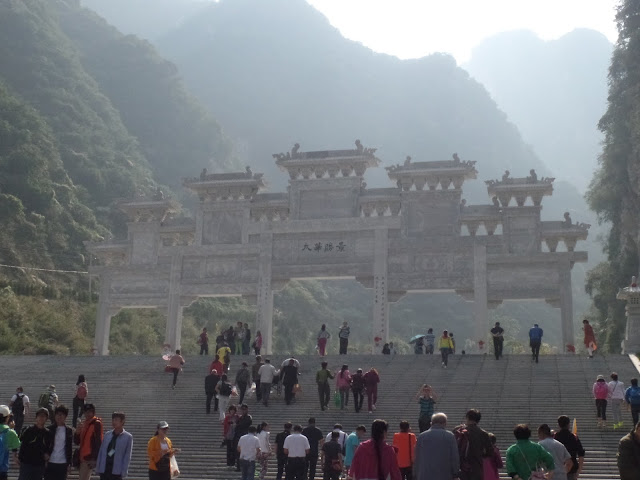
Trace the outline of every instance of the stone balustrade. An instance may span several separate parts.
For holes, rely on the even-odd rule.
[[[240,172],[223,174],[206,174],[204,169],[200,177],[187,179],[183,181],[184,186],[195,192],[198,196],[201,202],[207,203],[212,202],[226,201],[251,200],[265,185],[263,179],[263,174],[253,174],[247,166],[247,170],[244,174]]]
[[[503,207],[507,207],[513,198],[518,206],[523,207],[529,197],[532,202],[535,206],[540,206],[544,196],[550,196],[553,192],[553,184],[554,178],[544,178],[540,180],[534,179],[530,177],[516,178],[512,178],[505,175],[502,180],[493,180],[485,181],[489,195],[497,197]]]
[[[377,166],[380,161],[372,153],[359,152],[355,150],[337,150],[339,151],[315,152],[304,152],[291,157],[281,157],[281,153],[275,155],[277,165],[283,170],[287,171],[291,180],[305,180],[327,178],[357,176],[363,176],[368,168]]]
[[[396,182],[397,186],[407,193],[413,188],[418,191],[424,190],[426,185],[428,190],[432,191],[439,190],[448,190],[452,185],[454,189],[461,189],[463,184],[466,179],[475,179],[477,175],[474,161],[457,161],[453,160],[445,161],[421,162],[411,162],[411,157],[407,157],[407,159],[403,165],[398,164],[387,168],[389,178]]]
[[[555,252],[560,241],[564,243],[568,251],[572,252],[574,251],[578,240],[586,240],[588,235],[589,225],[580,223],[576,224],[569,224],[563,221],[545,221],[541,223],[541,237],[548,247],[550,252]]]
[[[484,225],[487,235],[493,235],[498,225],[502,224],[502,218],[500,208],[494,205],[474,205],[472,206],[465,206],[461,208],[460,221],[462,225],[466,226],[471,236],[475,236],[480,226]]]

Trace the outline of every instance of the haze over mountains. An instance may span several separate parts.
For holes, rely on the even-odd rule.
[[[604,35],[592,30],[578,29],[556,40],[545,42],[529,31],[517,31],[501,33],[486,40],[474,49],[472,57],[464,67],[487,88],[500,107],[518,127],[525,141],[533,146],[536,153],[558,178],[572,182],[583,193],[591,180],[601,149],[602,134],[597,130],[597,124],[606,109],[607,91],[607,74],[613,47]]]
[[[407,61],[376,53],[341,36],[325,17],[302,0],[223,0],[219,3],[182,0],[82,0],[126,33],[137,33],[153,41],[153,45],[132,35],[124,35],[88,9],[80,9],[80,0],[28,0],[0,3],[0,106],[0,135],[11,140],[0,151],[0,209],[7,213],[0,219],[3,263],[31,263],[49,267],[80,268],[84,262],[82,241],[121,233],[123,220],[114,207],[119,199],[150,192],[160,183],[180,191],[180,178],[195,175],[204,167],[218,171],[242,169],[245,164],[265,173],[273,191],[285,189],[287,177],[276,169],[271,153],[286,151],[297,141],[304,150],[349,148],[358,137],[366,147],[376,147],[387,167],[411,155],[415,161],[451,158],[452,153],[478,162],[479,180],[464,186],[468,202],[489,202],[483,180],[499,177],[506,168],[515,176],[525,176],[531,167],[544,177],[559,171],[558,160],[548,161],[536,155],[547,136],[529,134],[524,141],[512,117],[508,117],[483,86],[457,65],[452,56],[441,54]],[[567,183],[556,183],[556,197],[544,200],[544,218],[560,220],[567,209],[576,221],[593,222],[579,191]],[[487,61],[487,69],[475,68],[475,76],[497,79],[495,85],[512,85],[499,63]],[[576,313],[586,306],[583,290],[584,271],[576,267],[573,287],[579,298]],[[434,300],[445,316],[469,319],[467,310]],[[410,309],[406,303],[397,318],[418,323],[425,305]],[[366,178],[369,185],[390,185],[383,167]],[[579,128],[576,143],[591,141],[585,126]],[[587,248],[593,258],[599,249],[592,234]],[[569,118],[558,129],[583,124]],[[8,182],[12,175],[23,175],[24,182]],[[558,89],[572,90],[570,81],[558,84]],[[358,315],[369,319],[367,304]],[[578,91],[573,105],[580,105]],[[514,77],[512,82],[530,85]],[[518,319],[533,314],[520,312]]]

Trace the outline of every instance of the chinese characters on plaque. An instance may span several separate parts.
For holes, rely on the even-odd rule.
[[[325,253],[336,252],[346,252],[347,245],[342,241],[336,243],[330,242],[320,242],[304,243],[301,251],[306,251],[314,253],[327,252]]]

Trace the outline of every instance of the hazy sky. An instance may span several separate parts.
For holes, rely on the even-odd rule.
[[[346,37],[362,43],[375,51],[395,55],[401,58],[416,58],[435,52],[447,52],[453,54],[459,63],[465,62],[469,57],[473,48],[486,38],[500,32],[518,29],[530,29],[546,40],[555,39],[576,28],[590,28],[602,32],[613,42],[618,38],[614,21],[615,9],[619,0],[391,0],[306,0],[326,15],[332,24]]]

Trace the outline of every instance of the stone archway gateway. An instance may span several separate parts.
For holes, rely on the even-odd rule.
[[[563,346],[574,343],[571,270],[575,262],[586,262],[588,253],[574,251],[577,241],[587,238],[589,225],[573,223],[567,213],[563,221],[540,221],[542,198],[553,193],[553,178],[538,179],[533,169],[528,177],[512,178],[507,171],[501,180],[486,181],[492,205],[467,205],[462,198],[463,181],[476,178],[475,161],[461,161],[456,153],[447,161],[413,162],[409,156],[403,164],[386,168],[396,186],[391,188],[368,188],[362,179],[366,169],[380,165],[374,149],[364,148],[358,140],[354,150],[300,152],[297,144],[289,153],[273,155],[279,167],[290,175],[287,193],[258,193],[264,186],[262,174],[254,174],[249,167],[242,173],[208,174],[204,169],[200,176],[183,181],[200,199],[193,219],[171,219],[172,204],[160,194],[153,199],[138,199],[119,205],[129,218],[127,240],[86,244],[97,260],[90,273],[101,278],[95,340],[96,353],[108,355],[111,316],[124,308],[158,308],[167,312],[166,342],[172,349],[180,348],[183,308],[199,297],[244,296],[257,306],[256,328],[263,332],[265,352],[272,353],[273,293],[293,278],[328,277],[353,277],[374,291],[371,342],[388,340],[389,305],[410,291],[452,290],[474,303],[475,341],[484,338],[488,329],[488,310],[505,300],[542,299],[561,309]],[[565,243],[568,251],[555,251],[560,240]],[[477,235],[479,225],[484,225],[486,235]],[[544,241],[550,251],[541,251]],[[494,234],[501,224],[502,234]]]

